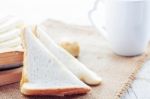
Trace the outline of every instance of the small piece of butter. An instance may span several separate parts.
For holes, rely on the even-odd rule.
[[[60,44],[61,47],[63,48],[73,56],[77,58],[78,57],[80,52],[80,48],[79,43],[78,43],[74,41],[61,41]]]

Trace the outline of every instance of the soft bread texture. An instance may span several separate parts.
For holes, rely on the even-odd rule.
[[[95,73],[90,70],[84,65],[76,59],[65,50],[56,44],[52,38],[45,32],[44,31],[42,28],[44,27],[40,26],[37,26],[34,31],[35,31],[35,34],[40,41],[46,46],[48,50],[52,52],[59,60],[61,60],[62,63],[75,75],[81,80],[90,85],[97,85],[101,83],[101,78],[95,74]]]
[[[24,61],[23,74],[22,79],[20,83],[21,87],[21,93],[25,95],[54,95],[61,96],[75,94],[88,93],[86,92],[90,91],[90,87],[85,84],[82,82],[66,68],[63,65],[48,49],[33,35],[31,28],[27,28],[26,27],[25,32],[23,35],[23,44],[25,49],[24,56]]]
[[[22,53],[23,49],[21,46],[21,42],[22,44],[21,40],[20,35],[22,31],[21,31],[24,26],[24,25],[23,21],[20,20],[16,17],[14,16],[9,16],[11,15],[3,17],[0,20],[0,53],[9,52],[17,51],[21,51]]]
[[[20,20],[16,17],[9,17],[8,20],[5,21],[0,24],[0,34],[2,34],[8,31],[12,30],[16,28],[20,28],[24,27],[24,25],[23,21]],[[3,20],[3,19],[2,18],[2,20]]]
[[[0,43],[8,41],[16,38],[20,36],[21,30],[19,29],[14,29],[12,30],[7,32],[0,35]]]
[[[21,38],[19,37],[16,38],[2,43],[0,43],[0,48],[2,48],[11,47],[9,48],[15,47],[21,45]]]

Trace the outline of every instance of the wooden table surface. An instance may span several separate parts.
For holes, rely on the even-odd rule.
[[[150,60],[146,62],[141,70],[138,74],[136,79],[133,83],[131,87],[127,90],[127,93],[121,98],[124,99],[150,99]]]

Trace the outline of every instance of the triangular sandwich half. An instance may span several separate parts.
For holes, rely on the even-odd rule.
[[[26,27],[25,32],[23,35],[23,40],[25,52],[24,53],[24,64],[22,77],[21,84],[21,93],[25,95],[55,95],[59,96],[76,94],[87,93],[89,90],[90,92],[90,87],[85,84],[82,82],[64,66],[63,65],[46,47],[34,36],[31,29]]]
[[[92,71],[85,66],[85,65],[80,62],[75,58],[71,55],[65,50],[56,44],[52,38],[44,31],[42,26],[37,26],[34,31],[36,36],[38,37],[36,38],[40,38],[39,39],[45,46],[50,51],[60,60],[61,60],[62,63],[74,74],[80,79],[86,83],[90,85],[96,85],[101,83],[101,78]]]

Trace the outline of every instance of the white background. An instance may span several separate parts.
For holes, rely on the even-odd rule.
[[[88,16],[88,12],[92,7],[94,3],[95,0],[0,0],[0,13],[7,13],[15,15],[22,18],[27,22],[32,23],[38,23],[45,19],[46,18],[51,18],[53,19],[65,21],[65,22],[78,24],[85,25],[89,25],[90,23],[87,16]]]

